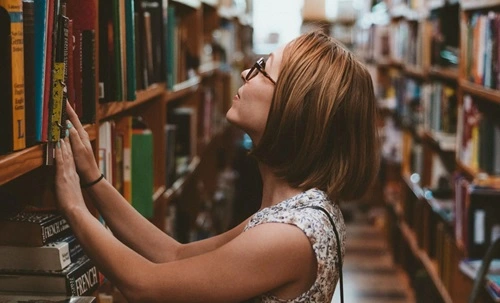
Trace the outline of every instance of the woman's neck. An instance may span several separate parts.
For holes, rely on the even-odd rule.
[[[267,207],[277,204],[302,192],[302,190],[291,186],[284,180],[277,177],[268,166],[261,163],[259,163],[259,168],[262,179],[263,189],[262,196],[261,209]]]

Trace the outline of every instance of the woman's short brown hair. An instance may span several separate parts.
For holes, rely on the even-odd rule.
[[[379,162],[379,152],[376,122],[376,102],[371,77],[367,70],[353,55],[334,39],[319,31],[315,31],[299,36],[285,47],[280,70],[264,134],[251,153],[259,160],[273,168],[276,174],[293,186],[301,189],[318,188],[326,192],[332,200],[351,200],[360,198],[371,184],[377,173]]]

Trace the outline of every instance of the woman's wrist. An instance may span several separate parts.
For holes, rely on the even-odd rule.
[[[98,183],[103,179],[104,179],[104,176],[101,172],[98,177],[95,177],[91,179],[89,178],[86,180],[90,180],[86,182],[85,183],[83,179],[80,183],[81,188],[84,189],[89,188]]]

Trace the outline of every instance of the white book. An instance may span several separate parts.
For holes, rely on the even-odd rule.
[[[68,242],[54,242],[38,247],[5,246],[0,246],[0,269],[31,270],[61,270],[68,266],[71,262],[69,247]]]

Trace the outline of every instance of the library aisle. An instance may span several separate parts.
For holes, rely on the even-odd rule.
[[[367,207],[363,204],[352,203],[346,206],[342,206],[347,226],[347,239],[346,254],[344,262],[344,298],[346,302],[369,303],[415,303],[414,295],[407,276],[402,269],[393,262],[384,231],[384,209],[377,207]],[[331,303],[340,302],[339,287]]]

